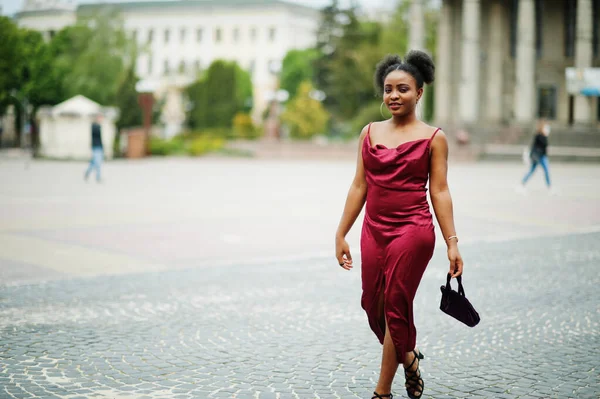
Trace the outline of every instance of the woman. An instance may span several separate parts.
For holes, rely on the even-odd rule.
[[[345,238],[365,204],[366,210],[361,237],[362,289],[361,305],[366,312],[370,326],[383,346],[381,371],[373,399],[392,398],[391,387],[398,366],[401,362],[405,370],[405,387],[410,398],[421,398],[424,387],[418,363],[424,357],[416,348],[416,331],[413,320],[413,301],[420,281],[434,250],[435,234],[426,194],[426,186],[428,179],[432,204],[447,245],[451,277],[462,275],[463,263],[457,245],[458,241],[453,220],[452,202],[447,183],[447,167],[448,145],[445,134],[417,119],[416,107],[423,94],[423,85],[434,81],[434,63],[426,53],[419,51],[410,51],[403,62],[399,56],[389,55],[376,66],[375,85],[383,97],[383,102],[392,115],[390,119],[365,126],[360,136],[356,173],[350,188],[336,235],[336,256],[341,267],[347,270],[352,269],[353,263],[348,244]]]
[[[546,183],[547,186],[550,190],[551,186],[549,171],[549,164],[547,155],[548,139],[550,132],[550,126],[543,120],[539,120],[530,153],[531,167],[528,173],[524,177],[522,181],[522,188],[523,188],[540,163],[544,170]]]

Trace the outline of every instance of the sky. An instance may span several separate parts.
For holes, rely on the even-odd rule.
[[[24,0],[0,0],[0,4],[2,5],[2,15],[12,15],[20,10],[23,3],[24,5]],[[384,6],[388,6],[395,1],[391,0],[355,0],[362,7],[376,8]],[[316,7],[321,7],[330,4],[331,0],[287,0],[287,1],[306,5]],[[111,2],[116,2],[120,0],[102,1],[104,0],[78,0],[77,3],[88,3]],[[340,5],[345,6],[349,4],[351,0],[340,0]]]

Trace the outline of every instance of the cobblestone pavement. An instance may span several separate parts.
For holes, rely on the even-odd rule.
[[[169,163],[180,181],[160,173],[156,163],[108,164],[106,185],[74,184],[79,171],[64,163],[32,163],[35,174],[22,171],[12,163],[0,165],[0,207],[0,398],[180,398],[370,398],[377,379],[381,349],[360,308],[360,267],[348,273],[340,269],[331,255],[323,256],[315,242],[331,235],[330,227],[336,223],[344,193],[328,198],[325,191],[347,186],[348,178],[336,183],[331,176],[348,173],[352,165],[323,164],[270,167],[264,163],[245,165],[244,178],[260,172],[277,178],[265,197],[265,183],[257,179],[258,193],[242,183],[243,178],[224,178],[239,164],[219,161]],[[443,248],[438,247],[414,301],[419,346],[426,357],[421,364],[428,398],[600,398],[600,329],[598,199],[598,167],[554,166],[554,176],[562,182],[558,196],[550,197],[534,184],[525,198],[508,192],[511,180],[522,168],[509,166],[500,173],[488,165],[457,166],[457,170],[468,176],[452,185],[457,208],[457,225],[465,238],[460,247],[466,262],[465,291],[483,318],[480,325],[470,330],[438,310],[447,264]],[[298,172],[303,190],[287,195],[284,169]],[[281,247],[268,253],[271,260],[258,260],[251,236],[264,234],[261,249]],[[290,220],[265,219],[270,208],[279,219],[284,216],[274,208],[287,201]],[[405,397],[401,371],[393,389],[397,397]],[[206,168],[201,175],[197,167],[221,165],[225,172]],[[238,220],[264,225],[252,231]],[[210,192],[218,185],[220,202]],[[138,173],[141,181],[125,184]],[[494,184],[483,178],[492,172]],[[204,214],[191,206],[197,201]],[[272,228],[284,239],[275,240]]]
[[[235,266],[60,281],[0,289],[0,398],[92,398],[369,398],[377,377],[381,350],[359,307],[360,287],[359,270],[344,272],[329,260],[315,259],[299,263],[287,262],[253,266]],[[597,265],[600,260],[600,233],[529,240],[464,247],[463,252],[470,265],[464,282],[466,291],[483,318],[479,326],[469,330],[437,309],[446,266],[443,250],[437,252],[419,290],[415,304],[420,347],[427,357],[422,363],[427,398],[599,398],[600,337]],[[403,398],[402,377],[399,373],[395,393]]]

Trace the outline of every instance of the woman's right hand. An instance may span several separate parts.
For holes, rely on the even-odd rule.
[[[352,258],[350,252],[349,246],[347,242],[344,237],[336,237],[336,257],[338,261],[339,266],[347,270],[351,270],[353,267],[352,262]]]

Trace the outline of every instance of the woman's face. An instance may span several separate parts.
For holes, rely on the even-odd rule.
[[[397,70],[389,73],[384,80],[383,100],[387,107],[394,116],[405,116],[414,112],[418,101],[422,94],[423,89],[417,89],[415,78],[410,74],[404,71]]]

